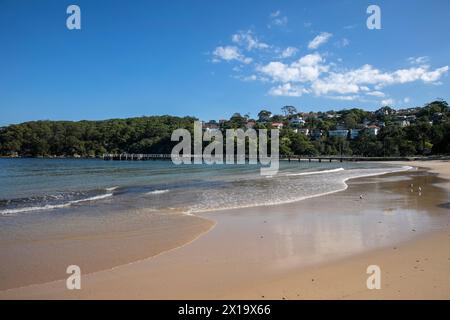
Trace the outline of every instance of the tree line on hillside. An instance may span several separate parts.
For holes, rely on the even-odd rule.
[[[221,130],[251,127],[255,129],[271,129],[275,125],[283,124],[280,134],[280,155],[347,155],[370,156],[398,156],[444,154],[450,154],[450,109],[444,100],[436,100],[422,107],[396,111],[388,106],[374,112],[357,109],[311,113],[299,113],[294,106],[282,107],[283,115],[272,115],[268,110],[262,110],[258,115],[259,119],[255,120],[246,115],[235,114],[229,119],[217,123],[217,128]],[[62,156],[71,157],[75,156],[88,157],[100,156],[105,153],[170,153],[176,142],[171,141],[171,134],[175,129],[184,128],[192,131],[195,117],[176,117],[167,115],[98,121],[32,121],[0,128],[0,156],[26,156],[31,157]],[[329,132],[340,127],[359,131],[358,137],[342,136],[330,136]],[[414,122],[399,126],[398,117],[414,117]],[[368,123],[380,125],[376,135],[366,128]],[[302,133],[302,129],[309,129],[309,134]],[[298,123],[292,119],[302,119]]]

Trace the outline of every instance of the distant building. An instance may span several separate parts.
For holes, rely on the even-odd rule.
[[[306,136],[308,136],[310,132],[311,131],[307,128],[302,128],[304,129],[298,129],[298,130],[297,132]]]
[[[306,122],[302,119],[304,118],[300,117],[296,116],[297,117],[294,117],[289,120],[290,124],[295,125],[299,125],[301,126],[305,124]]]
[[[354,139],[358,138],[359,135],[362,130],[363,129],[351,129],[350,132],[350,139],[354,140]]]
[[[317,140],[321,138],[323,134],[322,130],[316,129],[314,129],[311,133],[311,138],[315,140]]]
[[[284,126],[284,124],[280,122],[273,122],[272,125],[272,127],[274,127],[278,129],[282,129]]]
[[[395,123],[396,124],[402,127],[406,127],[410,125],[410,120],[406,117],[408,116],[400,116],[396,118]]]
[[[306,114],[305,115],[306,118],[310,118],[317,119],[319,117],[318,113],[310,112]]]
[[[208,121],[210,122],[203,123],[202,128],[205,130],[214,130],[219,128],[219,126],[217,122],[215,121]]]
[[[367,127],[368,132],[373,135],[378,135],[380,128],[378,126],[374,125],[371,125]]]
[[[340,137],[347,138],[349,131],[350,130],[342,129],[338,129],[336,130],[330,130],[328,133],[330,137]]]

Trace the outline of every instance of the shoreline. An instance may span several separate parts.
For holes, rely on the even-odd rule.
[[[174,269],[170,262],[174,260],[186,265],[188,270],[193,267],[186,261],[190,256],[189,252],[195,251],[195,247],[201,248],[201,253],[210,252],[206,257],[199,257],[197,252],[193,256],[197,259],[217,260],[215,266],[222,269],[225,278],[230,277],[230,272],[226,270],[227,264],[225,263],[228,259],[233,261],[237,264],[242,264],[239,259],[248,259],[249,252],[238,252],[237,257],[231,257],[225,258],[222,254],[218,259],[216,249],[207,242],[213,240],[211,243],[217,244],[217,238],[221,240],[230,239],[228,235],[223,234],[228,224],[232,226],[240,226],[237,222],[232,220],[238,216],[240,211],[250,212],[253,216],[246,219],[246,217],[240,217],[240,220],[244,221],[244,229],[236,231],[236,236],[241,240],[249,240],[247,234],[250,230],[245,227],[251,228],[257,233],[262,233],[260,229],[262,225],[254,226],[255,220],[260,218],[261,211],[265,211],[264,216],[269,224],[272,208],[246,208],[248,209],[230,210],[226,213],[224,212],[206,213],[199,216],[218,222],[216,226],[211,228],[206,232],[197,237],[196,240],[183,245],[176,250],[171,250],[165,254],[130,263],[133,265],[120,265],[109,270],[100,271],[90,274],[85,275],[89,282],[94,285],[91,290],[95,291],[88,294],[78,293],[72,293],[56,288],[61,287],[61,281],[57,281],[41,285],[34,285],[18,289],[12,289],[0,292],[0,298],[27,297],[54,298],[60,297],[65,298],[131,298],[154,298],[158,299],[173,298],[177,299],[190,298],[216,298],[220,297],[227,298],[241,298],[252,297],[258,299],[263,298],[255,296],[255,292],[256,288],[267,288],[263,291],[269,291],[263,296],[281,300],[283,297],[276,294],[271,295],[271,292],[275,293],[283,278],[292,279],[303,279],[302,276],[308,274],[308,268],[314,268],[308,265],[300,266],[290,266],[288,261],[283,261],[283,267],[275,266],[274,270],[265,270],[264,277],[264,281],[257,277],[249,282],[244,273],[237,276],[242,280],[247,283],[241,288],[239,282],[232,281],[234,288],[224,285],[215,288],[216,292],[214,295],[204,296],[201,291],[193,293],[185,292],[183,286],[189,287],[190,285],[185,280],[178,289],[184,293],[175,294],[172,292],[166,292],[155,295],[152,289],[160,281],[151,281],[142,287],[137,288],[136,277],[141,277],[153,273],[149,271],[149,266],[157,267],[155,271],[160,277],[171,273],[164,270],[164,268]],[[363,255],[375,255],[378,249],[389,257],[389,245],[376,248],[362,250],[359,252],[350,253],[345,260],[343,257],[323,260],[320,262],[313,262],[312,265],[320,268],[324,268],[322,272],[326,274],[333,265],[337,266],[342,265],[353,265],[358,258]],[[127,280],[128,295],[115,295],[111,292],[116,285],[109,285],[104,283],[105,279],[109,279],[113,273],[117,273]],[[414,243],[418,237],[430,238],[437,233],[432,230],[403,241],[399,241],[399,246],[405,244]],[[358,178],[349,182],[349,185],[358,187],[359,181],[371,178]],[[296,203],[285,205],[277,205],[275,211],[280,208],[296,208]],[[310,199],[299,202],[301,208],[301,203],[320,203],[325,201],[318,201],[315,199]],[[304,213],[292,212],[284,215],[289,219],[294,215],[303,215]],[[326,198],[343,198],[335,194],[325,196],[319,198],[322,200]],[[201,283],[206,289],[208,286],[208,277],[204,276],[206,282]],[[98,286],[98,282],[110,289],[109,290],[101,289]],[[243,263],[248,265],[253,266],[255,262],[250,260]],[[256,249],[261,250],[254,242],[250,247]],[[210,269],[203,270],[204,275],[211,273]],[[284,290],[288,290],[290,280],[286,280],[287,286]],[[149,292],[146,295],[142,292],[146,287]],[[336,193],[342,195],[349,193],[346,191]],[[171,288],[177,291],[177,286],[172,284]],[[330,294],[325,294],[322,298],[330,296],[336,297]],[[297,298],[305,298],[309,295],[303,295]],[[224,250],[230,250],[226,245]],[[137,295],[135,290],[142,293]],[[224,217],[229,214],[233,217]],[[273,252],[268,254],[271,258]],[[195,271],[193,276],[198,275]],[[354,297],[352,294],[346,296]],[[251,274],[246,276],[251,278]],[[244,251],[249,248],[243,248]],[[282,221],[282,225],[286,224]],[[256,242],[252,238],[251,241]]]

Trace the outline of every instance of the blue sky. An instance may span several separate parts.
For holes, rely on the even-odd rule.
[[[302,1],[209,1],[203,0],[117,1],[50,1],[0,0],[0,125],[39,119],[69,120],[117,118],[158,114],[191,115],[207,120],[228,117],[234,112],[249,113],[254,117],[262,107],[278,113],[283,105],[295,105],[299,111],[313,111],[357,107],[373,110],[386,103],[396,107],[419,106],[438,97],[448,99],[449,88],[450,43],[448,33],[450,29],[450,2],[446,0],[422,1],[358,1],[354,0]],[[67,30],[66,25],[66,9],[71,3],[81,7],[81,30]],[[381,30],[369,30],[366,26],[367,8],[372,3],[381,7]]]

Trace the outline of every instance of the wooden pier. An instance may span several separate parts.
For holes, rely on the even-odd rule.
[[[302,161],[311,162],[351,162],[374,161],[403,161],[426,160],[434,159],[434,157],[373,157],[351,156],[311,156],[293,155],[291,156],[280,156],[279,160],[291,162],[297,161],[298,162]],[[137,161],[160,160],[171,160],[171,154],[134,154],[123,153],[119,154],[104,154],[102,157],[103,160],[123,161]],[[195,155],[191,155],[190,158],[194,159]],[[189,158],[189,156],[182,156],[185,158]],[[248,155],[245,160],[249,160]]]

